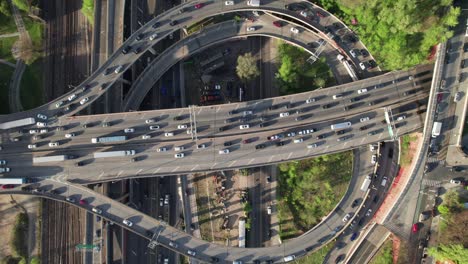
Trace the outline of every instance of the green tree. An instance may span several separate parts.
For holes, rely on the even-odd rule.
[[[27,260],[23,257],[23,259],[22,257],[18,263],[19,264],[27,264]]]
[[[452,261],[459,264],[468,263],[468,248],[464,248],[463,246],[458,244],[452,245],[444,245],[442,244],[438,246],[440,247],[430,247],[428,250],[428,254],[436,259],[436,260],[441,261]]]
[[[251,53],[247,53],[238,57],[237,62],[236,72],[239,78],[244,81],[248,81],[260,75],[260,72],[256,64],[257,59],[253,57]]]
[[[36,256],[35,256],[31,259],[30,264],[40,264],[40,259]]]
[[[7,0],[0,0],[0,14],[2,14],[7,17],[10,17],[11,15],[11,9]]]
[[[450,209],[445,205],[439,205],[437,208],[437,209],[441,215],[445,216],[449,214],[450,213]]]
[[[325,87],[326,81],[324,78],[318,77],[314,79],[314,82],[317,87]]]

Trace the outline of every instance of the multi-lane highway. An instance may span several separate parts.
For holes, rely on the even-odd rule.
[[[185,173],[254,166],[310,157],[352,148],[390,138],[384,118],[384,107],[391,107],[397,127],[393,127],[397,136],[421,129],[424,110],[418,102],[424,102],[430,82],[431,64],[411,70],[392,73],[349,84],[338,86],[332,89],[322,89],[311,92],[249,102],[194,108],[198,141],[194,141],[187,132],[190,128],[189,109],[178,109],[123,113],[109,115],[83,116],[61,119],[37,140],[33,140],[34,135],[27,129],[21,136],[15,132],[9,135],[10,140],[3,143],[3,154],[15,177],[53,176],[81,183],[93,181],[107,181],[117,178],[140,177],[155,175]],[[136,155],[126,157],[93,159],[93,153],[110,150],[135,150]],[[31,164],[32,157],[55,155],[71,155],[75,158],[63,162]],[[111,135],[126,135],[129,139],[120,144],[93,144],[90,139]],[[352,123],[341,135],[330,129],[330,125],[348,121]],[[281,140],[269,141],[266,137],[279,134],[285,137]],[[312,133],[298,133],[307,129],[316,131]],[[149,126],[159,126],[159,130],[150,130]],[[283,141],[285,145],[277,147],[277,141]],[[125,133],[124,129],[133,129],[133,133]],[[49,143],[59,143],[57,147],[50,147]],[[175,154],[183,153],[183,158],[176,158]],[[138,166],[131,166],[133,157]],[[249,125],[248,129],[241,129],[241,125]],[[28,149],[30,144],[35,144],[36,148]],[[66,138],[65,134],[75,134],[70,138]],[[307,98],[316,100],[307,104]],[[227,149],[229,153],[223,154],[219,152]],[[295,131],[295,136],[286,136]],[[361,117],[370,119],[362,122]],[[145,134],[151,138],[142,139]],[[304,142],[293,143],[296,139]],[[170,132],[174,136],[165,136]],[[151,118],[154,122],[146,123]],[[57,127],[64,129],[57,132]],[[79,161],[81,166],[75,166]],[[187,127],[179,129],[181,125]]]

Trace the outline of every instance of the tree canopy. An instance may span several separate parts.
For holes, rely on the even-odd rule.
[[[247,53],[243,55],[240,55],[237,59],[237,63],[236,72],[239,78],[244,81],[248,81],[260,75],[260,72],[256,64],[257,59],[253,57],[251,53]]]

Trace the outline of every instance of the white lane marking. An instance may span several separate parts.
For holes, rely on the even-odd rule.
[[[252,160],[251,158],[247,164],[250,165],[255,159],[256,158],[252,158]]]
[[[104,172],[100,172],[102,173],[98,176],[98,179],[100,179],[104,176]]]
[[[288,155],[287,159],[291,159],[290,158],[293,154],[293,152],[290,152]]]
[[[212,169],[217,166],[217,163],[215,163],[209,168]]]
[[[196,165],[189,171],[193,171],[199,167],[198,163],[197,165]]]
[[[238,161],[236,160],[232,161],[228,166],[229,167],[231,167]]]
[[[152,174],[157,174],[155,173],[159,172],[160,169],[162,169],[160,167],[158,168],[152,172],[154,173]]]
[[[364,136],[361,140],[360,144],[361,144],[368,139],[365,137]]]
[[[122,170],[120,171],[119,172],[117,176],[119,176],[125,171]]]
[[[171,171],[172,172],[173,172],[177,171],[180,167],[181,166],[178,166]]]

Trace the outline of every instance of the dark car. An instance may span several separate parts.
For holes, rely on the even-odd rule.
[[[320,139],[326,138],[326,135],[324,134],[320,134],[322,135],[319,135],[315,138]]]
[[[154,29],[159,27],[160,25],[160,23],[159,22],[155,22],[152,26],[153,29],[154,27]]]
[[[323,18],[325,17],[325,14],[319,11],[317,11],[316,14],[318,17]]]
[[[224,146],[227,146],[225,147],[230,146],[232,145],[232,142],[231,142],[227,141],[229,142],[224,142]]]
[[[276,143],[276,146],[283,146],[285,143],[282,141],[280,141]]]
[[[379,198],[378,194],[377,196],[376,194],[373,199],[373,202],[376,203],[378,202]]]
[[[352,204],[351,207],[354,208],[359,204],[359,200],[357,199],[355,199]]]
[[[362,226],[364,222],[365,219],[363,218],[361,218],[358,223],[359,226]]]
[[[134,54],[137,54],[141,52],[141,47],[139,47],[133,50]]]
[[[330,105],[328,104],[326,104],[321,107],[324,109],[326,109],[330,107]]]
[[[179,9],[179,13],[183,13],[187,11],[189,9],[185,7],[181,7],[183,8]]]
[[[122,50],[123,55],[124,54],[127,54],[131,49],[133,47],[129,46],[125,46]]]
[[[368,68],[372,69],[373,68],[377,67],[377,63],[373,60],[370,60],[366,63],[368,63]]]
[[[146,236],[150,238],[152,238],[154,235],[155,234],[151,231],[147,230],[146,232]]]
[[[265,144],[258,144],[260,145],[256,145],[255,148],[257,149],[261,149],[265,148]]]
[[[367,104],[370,106],[372,106],[376,104],[374,103],[376,102],[372,101]]]
[[[347,131],[343,130],[340,130],[335,132],[337,133],[335,134],[339,135],[343,134]]]
[[[366,130],[370,127],[366,126],[363,126],[358,129],[362,131],[365,130]]]
[[[369,52],[365,49],[361,49],[360,52],[363,57],[368,57],[369,56]]]
[[[274,20],[273,25],[279,28],[282,27],[282,22],[280,21],[275,21]]]
[[[214,262],[219,262],[219,258],[215,257],[211,257],[211,261]]]
[[[353,241],[358,237],[358,233],[353,233],[350,238],[351,241]]]
[[[178,24],[178,21],[176,20],[172,20],[169,24],[170,26],[174,26]]]
[[[339,255],[335,260],[335,263],[339,263],[343,261],[345,259],[345,255],[343,254]]]
[[[78,162],[74,164],[76,165],[74,166],[80,167],[78,166],[83,166],[83,162]]]
[[[137,35],[136,40],[139,41],[143,39],[144,38],[144,34],[142,33],[141,33]]]

